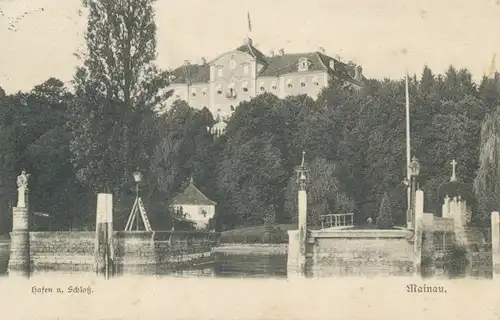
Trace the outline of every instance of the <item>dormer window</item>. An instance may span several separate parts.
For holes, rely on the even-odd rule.
[[[330,69],[335,70],[335,63],[333,59],[331,61],[330,59],[329,65]]]
[[[309,68],[311,64],[311,62],[306,58],[300,58],[298,64],[298,70],[301,71],[307,71]]]

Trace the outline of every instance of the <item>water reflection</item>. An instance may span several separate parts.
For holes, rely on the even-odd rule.
[[[159,277],[166,276],[191,277],[225,277],[276,278],[286,278],[286,268],[287,260],[286,255],[280,254],[259,254],[257,255],[245,253],[235,254],[229,254],[218,252],[212,254],[212,262],[189,268],[177,270],[169,270],[161,267],[141,268],[143,267],[129,268],[126,270],[120,270],[120,275],[147,275]],[[9,256],[9,243],[4,242],[0,242],[0,275],[6,275]],[[79,271],[75,270],[33,270],[32,273],[37,274],[58,273],[60,274],[85,273],[85,271]]]

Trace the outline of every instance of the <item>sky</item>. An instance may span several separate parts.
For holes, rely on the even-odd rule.
[[[476,80],[497,70],[496,60],[500,62],[500,0],[270,0],[157,0],[156,11],[158,50],[157,64],[163,68],[174,68],[187,60],[198,64],[203,56],[209,61],[221,53],[232,50],[241,45],[248,34],[247,12],[250,13],[252,28],[251,36],[255,46],[265,54],[282,48],[288,53],[316,51],[322,46],[330,56],[340,56],[342,61],[353,61],[363,67],[364,75],[369,78],[403,78],[405,70],[420,75],[425,64],[436,73],[442,73],[451,63],[458,68],[469,68]],[[80,63],[73,53],[85,49],[83,40],[86,24],[85,12],[81,6],[81,0],[0,0],[0,86],[9,93],[21,90],[28,90],[52,76],[68,83],[72,78],[76,68]],[[12,27],[8,22],[28,12]]]

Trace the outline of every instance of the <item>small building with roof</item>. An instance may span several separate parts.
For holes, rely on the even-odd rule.
[[[189,185],[184,190],[184,191],[175,196],[172,200],[172,207],[177,212],[181,212],[186,220],[192,221],[195,225],[196,229],[204,229],[208,228],[210,219],[213,219],[215,215],[215,208],[217,204],[216,202],[211,200],[200,191],[194,184],[193,178],[191,178]]]

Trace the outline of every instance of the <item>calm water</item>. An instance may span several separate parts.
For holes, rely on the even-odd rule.
[[[190,269],[171,271],[159,274],[155,271],[145,272],[154,276],[164,276],[197,277],[201,276],[212,277],[228,277],[271,278],[286,278],[286,268],[287,260],[286,255],[279,255],[275,254],[267,255],[260,254],[258,255],[242,253],[243,254],[236,254],[214,253],[214,263],[194,267]],[[0,275],[6,275],[9,256],[9,243],[4,242],[0,242]],[[33,271],[36,275],[37,270]],[[145,274],[143,269],[141,273]]]

